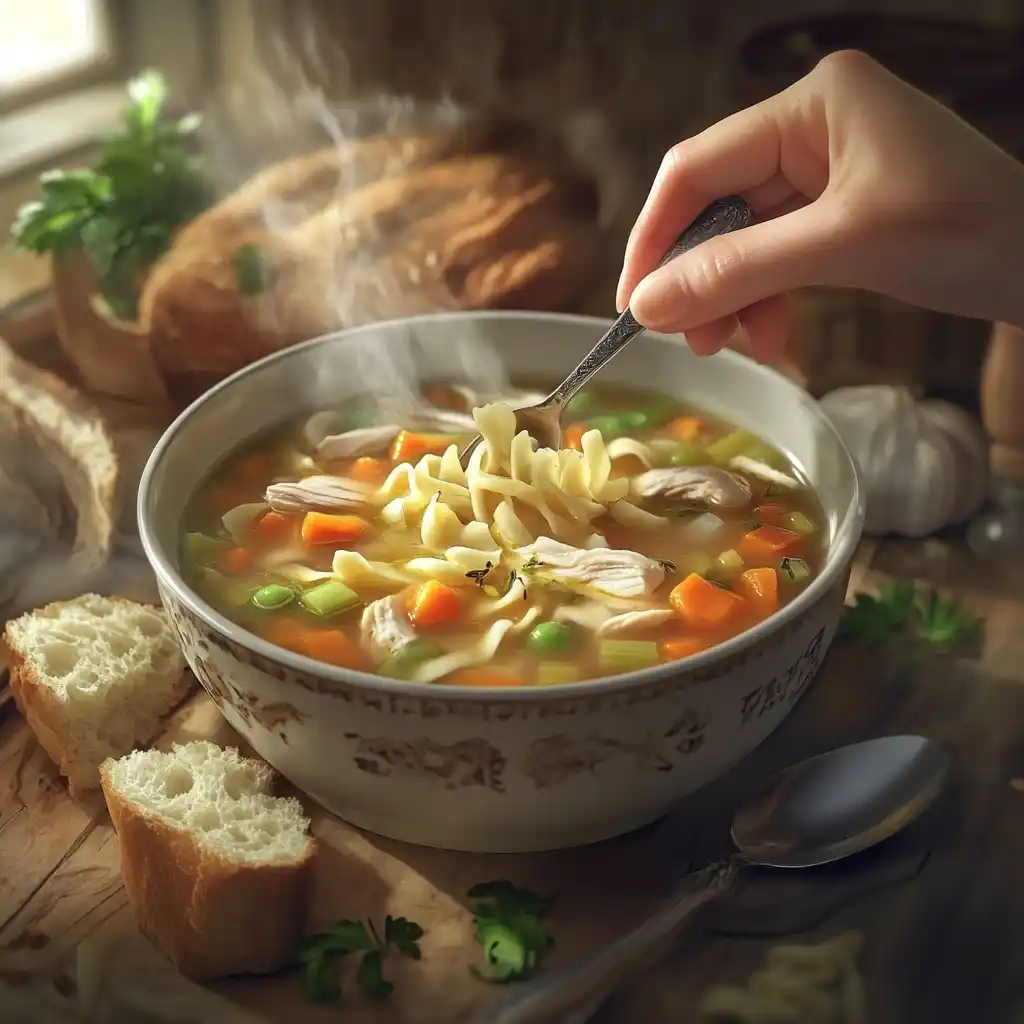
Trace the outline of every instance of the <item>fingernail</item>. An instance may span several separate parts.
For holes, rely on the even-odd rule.
[[[616,288],[616,311],[621,314],[627,306],[629,297],[624,295],[625,271],[623,270],[618,280]]]
[[[670,276],[655,272],[640,282],[634,290],[630,300],[630,307],[637,319],[643,324],[653,329],[658,329],[660,325],[679,319],[680,292],[677,284]]]

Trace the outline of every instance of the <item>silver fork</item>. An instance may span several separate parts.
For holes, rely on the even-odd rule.
[[[525,430],[543,447],[558,449],[561,444],[561,418],[566,406],[576,393],[614,357],[645,330],[627,308],[588,354],[558,387],[539,404],[516,409],[516,433]],[[750,208],[740,196],[730,196],[716,201],[704,209],[684,231],[660,262],[661,266],[713,237],[748,226],[753,218]],[[477,434],[460,454],[460,463],[465,469],[472,454],[483,439]]]

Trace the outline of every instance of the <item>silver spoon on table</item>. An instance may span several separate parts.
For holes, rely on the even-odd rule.
[[[580,388],[607,364],[617,354],[645,330],[627,308],[562,384],[540,403],[516,410],[516,433],[524,430],[543,447],[557,449],[561,447],[561,417],[566,406]],[[746,227],[752,220],[750,208],[741,197],[733,196],[718,200],[705,208],[684,232],[660,262],[660,266],[715,236]],[[477,434],[460,454],[460,462],[465,469],[472,453],[483,439]]]
[[[538,1024],[543,1021],[583,1024],[622,981],[679,930],[695,910],[729,893],[744,866],[796,869],[823,865],[857,854],[896,834],[919,817],[940,794],[949,772],[949,759],[937,741],[907,734],[871,740],[838,749],[797,764],[781,772],[743,804],[733,820],[731,835],[738,851],[726,859],[686,877],[663,906],[638,927],[592,957],[526,985],[503,1000],[485,1006],[472,1017],[469,1024]]]

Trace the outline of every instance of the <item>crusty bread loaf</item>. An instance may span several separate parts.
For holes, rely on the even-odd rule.
[[[11,654],[10,680],[15,700],[43,748],[66,777],[72,794],[99,787],[99,765],[109,757],[118,757],[151,740],[159,731],[161,719],[187,696],[194,683],[171,627],[161,608],[89,594],[67,601],[53,603],[8,622],[4,637]]]
[[[206,980],[238,974],[267,974],[289,963],[301,935],[316,843],[308,833],[309,823],[298,800],[271,795],[274,772],[266,765],[204,740],[175,746],[172,752],[137,751],[101,767],[103,793],[120,842],[122,874],[129,899],[139,927],[189,979]]]
[[[164,377],[179,398],[188,398],[219,378],[272,351],[331,330],[399,316],[450,309],[572,309],[599,276],[606,254],[596,222],[596,197],[590,183],[551,160],[499,151],[459,152],[418,142],[407,157],[394,156],[399,140],[390,141],[391,161],[354,181],[338,170],[351,164],[345,149],[295,158],[260,175],[182,230],[170,251],[153,267],[143,290],[139,314]],[[266,281],[255,294],[241,287],[235,256],[245,248],[259,254]]]

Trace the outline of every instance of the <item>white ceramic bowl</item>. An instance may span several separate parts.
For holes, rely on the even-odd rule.
[[[794,459],[817,489],[827,514],[830,546],[824,570],[795,601],[755,628],[709,651],[668,665],[586,683],[508,691],[404,683],[328,666],[275,647],[227,620],[184,584],[177,565],[181,524],[188,496],[226,453],[256,432],[363,389],[367,375],[386,376],[388,365],[409,364],[413,348],[433,366],[451,361],[455,338],[495,347],[512,375],[563,376],[608,326],[603,320],[548,314],[498,312],[428,316],[358,328],[297,346],[247,367],[205,395],[178,418],[156,447],[143,476],[139,499],[141,537],[188,662],[229,723],[278,771],[325,807],[357,826],[406,842],[468,851],[515,852],[582,845],[621,834],[659,818],[681,798],[724,773],[766,738],[786,718],[817,672],[834,634],[863,520],[860,486],[852,458],[814,400],[780,375],[731,352],[701,360],[676,338],[643,335],[606,370],[609,379],[678,395],[764,436]]]

